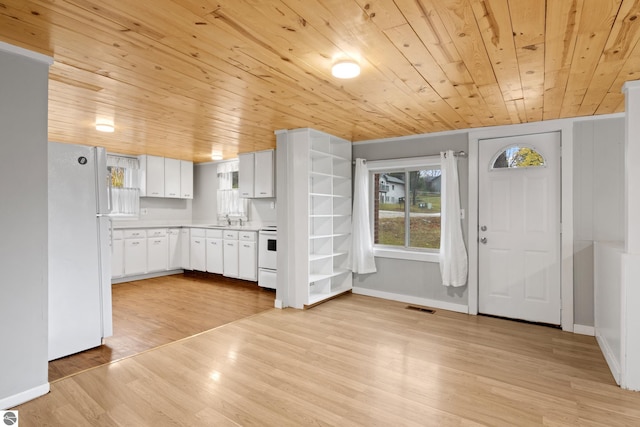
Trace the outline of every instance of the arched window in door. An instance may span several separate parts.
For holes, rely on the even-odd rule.
[[[538,167],[543,167],[547,165],[544,156],[534,148],[529,146],[513,145],[503,149],[492,159],[490,170]]]

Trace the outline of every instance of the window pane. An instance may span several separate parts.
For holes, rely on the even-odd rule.
[[[439,249],[440,245],[440,227],[441,199],[440,195],[441,181],[441,169],[425,169],[423,170],[409,172],[409,179],[410,211],[409,215],[410,227],[410,236],[409,247],[422,248]]]
[[[524,146],[510,146],[502,151],[495,157],[490,169],[520,168],[545,166],[545,161],[543,156],[533,148]]]
[[[382,173],[374,175],[374,212],[373,216],[374,224],[374,244],[391,245],[405,247],[405,209],[404,205],[405,193],[405,172],[393,172],[391,173]]]

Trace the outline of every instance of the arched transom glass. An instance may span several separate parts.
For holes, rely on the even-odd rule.
[[[529,146],[513,145],[501,150],[497,155],[493,157],[490,168],[491,170],[500,169],[526,168],[531,167],[542,167],[546,166],[546,161],[542,154],[538,152],[535,148]]]

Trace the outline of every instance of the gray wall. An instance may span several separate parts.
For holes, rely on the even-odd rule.
[[[0,401],[37,387],[46,386],[48,382],[47,363],[47,296],[47,257],[48,253],[47,198],[47,140],[48,64],[0,50],[0,150],[0,222],[3,230],[0,242],[0,300],[2,304],[0,311]]]
[[[593,279],[594,275],[593,248],[594,241],[624,241],[624,118],[616,118],[582,121],[574,123],[574,284],[574,323],[579,325],[594,326],[594,299]]]
[[[354,279],[354,286],[374,290],[465,305],[468,303],[467,286],[456,288],[442,286],[441,276],[438,263],[402,260],[376,257],[377,273],[366,275],[356,275]],[[353,158],[364,158],[368,160],[379,160],[438,155],[442,151],[451,149],[456,151],[463,150],[468,152],[468,133],[458,133],[442,136],[434,136],[422,135],[411,138],[389,139],[382,143],[354,143],[353,148]],[[468,158],[458,158],[460,189],[461,208],[465,210],[465,219],[463,223],[463,230],[466,241],[468,222]]]

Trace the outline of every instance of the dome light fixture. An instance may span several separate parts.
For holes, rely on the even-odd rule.
[[[211,157],[212,160],[215,161],[223,160],[224,157],[222,151],[218,150],[212,150]]]
[[[356,61],[352,60],[342,60],[335,63],[332,68],[332,75],[337,78],[344,79],[348,79],[356,77],[360,74],[360,66]]]
[[[106,122],[102,121],[104,122],[96,122],[96,123],[95,127],[97,131],[109,133],[113,133],[115,129],[113,123]]]

